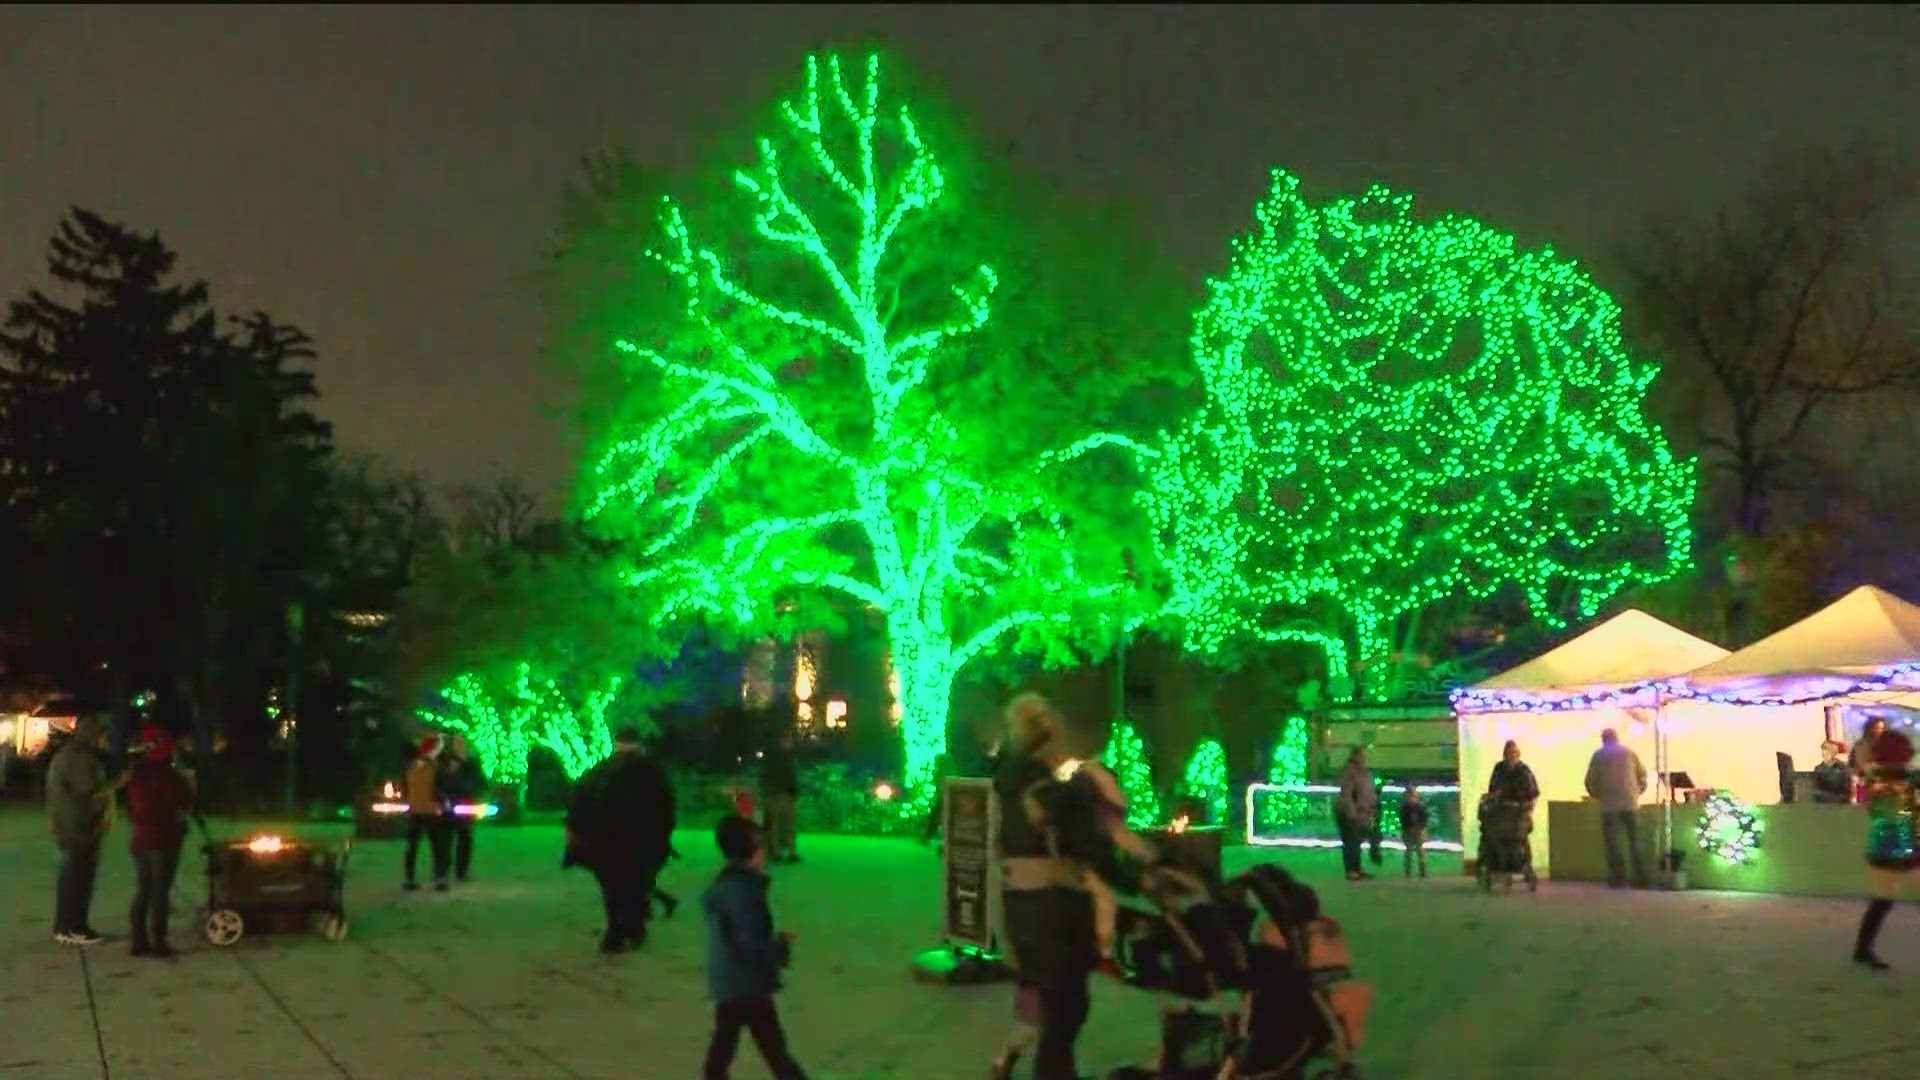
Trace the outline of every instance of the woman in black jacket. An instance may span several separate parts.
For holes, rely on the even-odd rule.
[[[1504,744],[1502,760],[1493,767],[1487,792],[1496,798],[1531,804],[1539,798],[1539,787],[1532,771],[1521,759],[1521,754],[1516,741],[1509,740]]]

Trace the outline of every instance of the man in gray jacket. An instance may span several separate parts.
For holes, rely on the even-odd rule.
[[[1610,888],[1626,887],[1626,862],[1630,859],[1635,887],[1645,888],[1648,880],[1637,834],[1636,809],[1648,783],[1646,770],[1634,751],[1620,743],[1614,729],[1605,729],[1601,735],[1602,746],[1592,755],[1585,779],[1585,790],[1600,806]],[[1623,841],[1627,850],[1625,860],[1620,849]]]
[[[47,774],[47,806],[53,837],[61,856],[56,889],[54,937],[59,944],[93,945],[104,939],[90,927],[90,907],[102,840],[110,822],[113,788],[108,779],[102,754],[105,740],[104,728],[84,717],[76,722],[74,733],[52,759]]]

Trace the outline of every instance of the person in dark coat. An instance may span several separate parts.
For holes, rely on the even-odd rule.
[[[1853,788],[1852,774],[1848,763],[1840,758],[1842,750],[1841,744],[1833,740],[1828,740],[1822,743],[1822,762],[1812,770],[1813,796],[1815,802],[1825,804],[1846,804],[1852,802]]]
[[[46,801],[52,835],[60,853],[53,931],[57,943],[90,946],[105,939],[90,926],[90,906],[95,884],[101,843],[110,824],[114,783],[109,779],[103,756],[106,732],[96,721],[83,717],[76,721],[74,732],[51,758],[46,779]]]
[[[1016,1016],[1038,1029],[1034,1052],[1035,1080],[1078,1080],[1075,1043],[1090,1013],[1090,977],[1100,963],[1094,898],[1087,890],[1084,877],[1090,869],[1131,892],[1138,883],[1124,880],[1118,854],[1123,850],[1143,867],[1157,860],[1152,847],[1123,828],[1110,829],[1104,816],[1098,768],[1070,757],[1062,746],[1063,722],[1044,698],[1028,693],[1009,704],[1007,742],[995,766],[994,785],[999,804],[1002,905],[1009,956],[1017,970]],[[994,1076],[1010,1076],[1020,1044],[1016,1040],[994,1065]]]
[[[774,1001],[782,970],[790,963],[792,934],[776,931],[769,901],[771,881],[765,871],[767,852],[752,821],[733,813],[720,820],[715,839],[726,863],[702,898],[708,937],[708,983],[715,1006],[715,1026],[704,1063],[703,1080],[727,1080],[743,1028],[749,1033],[775,1080],[805,1080],[805,1074],[789,1050]]]
[[[790,863],[800,862],[796,845],[797,823],[798,773],[793,751],[793,736],[790,730],[784,731],[762,758],[759,771],[759,792],[764,805],[764,820],[768,861]]]
[[[1521,753],[1515,741],[1509,740],[1504,744],[1502,759],[1494,765],[1489,781],[1488,792],[1496,798],[1532,804],[1539,798],[1539,788],[1536,779],[1529,766],[1521,760]]]
[[[419,887],[416,875],[419,848],[423,839],[428,843],[435,891],[448,892],[451,855],[451,810],[442,787],[442,770],[439,760],[445,747],[440,735],[427,735],[418,743],[415,756],[404,775],[404,788],[408,809],[408,825],[403,855],[403,890],[415,892]]]
[[[601,889],[607,924],[600,951],[607,954],[621,954],[644,943],[659,871],[670,854],[675,815],[671,785],[661,766],[642,750],[637,729],[625,728],[615,735],[615,752],[583,775],[576,786],[567,817],[567,850],[563,866],[584,866],[594,873]]]
[[[487,780],[464,735],[455,735],[449,741],[448,749],[441,761],[440,794],[454,812],[450,822],[453,872],[456,881],[463,883],[469,880],[474,848],[474,828],[488,801]]]
[[[175,745],[169,733],[151,725],[141,732],[139,759],[130,770],[127,783],[127,810],[131,825],[130,851],[135,864],[136,884],[130,912],[131,954],[165,959],[176,955],[168,942],[169,900],[186,832],[186,816],[193,803],[193,791],[187,775],[175,765]]]

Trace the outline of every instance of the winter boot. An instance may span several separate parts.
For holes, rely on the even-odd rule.
[[[1892,906],[1891,899],[1872,899],[1864,913],[1859,928],[1853,958],[1854,962],[1876,971],[1886,971],[1890,967],[1876,955],[1874,947],[1878,934]]]

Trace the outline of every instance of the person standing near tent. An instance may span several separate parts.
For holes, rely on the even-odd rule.
[[[1864,802],[1866,785],[1873,771],[1873,756],[1876,740],[1888,730],[1886,719],[1876,716],[1868,720],[1861,736],[1849,754],[1848,765],[1856,781],[1854,791],[1856,801]]]
[[[1346,877],[1350,881],[1364,880],[1369,876],[1362,870],[1362,850],[1377,826],[1379,813],[1378,790],[1367,767],[1365,747],[1354,746],[1342,771],[1334,811],[1339,834]]]
[[[1644,765],[1632,750],[1619,742],[1616,731],[1609,727],[1601,733],[1601,746],[1591,757],[1585,780],[1585,790],[1600,806],[1603,838],[1608,868],[1609,888],[1625,888],[1627,865],[1631,864],[1633,886],[1644,889],[1648,883],[1644,859],[1638,839],[1636,814],[1640,798],[1647,788],[1648,778]],[[1624,857],[1620,848],[1623,843],[1627,850]]]
[[[1537,780],[1531,770],[1522,760],[1521,752],[1515,740],[1508,740],[1504,745],[1502,759],[1493,766],[1487,792],[1497,798],[1502,798],[1531,805],[1540,797]]]
[[[1879,972],[1889,968],[1876,954],[1874,944],[1903,879],[1920,863],[1915,836],[1915,789],[1910,771],[1914,756],[1913,743],[1904,734],[1887,730],[1882,722],[1881,731],[1869,749],[1871,764],[1867,784],[1868,831],[1866,857],[1869,869],[1870,900],[1857,932],[1853,961]]]

